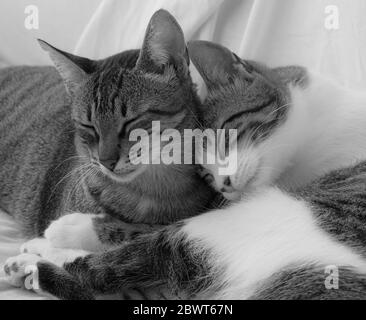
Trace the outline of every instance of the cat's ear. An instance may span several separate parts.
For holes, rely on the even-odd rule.
[[[59,73],[64,81],[67,90],[72,96],[79,84],[84,81],[87,76],[87,74],[92,72],[93,66],[93,61],[86,58],[79,57],[66,52],[60,50],[52,46],[43,40],[37,39],[42,49],[48,53],[56,68]]]
[[[239,58],[228,49],[220,45],[207,41],[190,41],[188,44],[189,55],[193,63],[205,82],[208,88],[218,85],[226,85],[236,77],[243,76],[251,77],[245,69]]]
[[[136,66],[137,69],[149,72],[163,72],[165,66],[174,64],[178,70],[188,71],[189,62],[188,53],[183,32],[177,21],[168,11],[162,9],[154,13],[147,27],[143,44]]]
[[[205,81],[198,70],[197,69],[194,63],[189,64],[189,70],[190,74],[193,84],[195,84],[196,88],[196,92],[202,104],[206,99],[208,94],[208,90],[207,85]]]

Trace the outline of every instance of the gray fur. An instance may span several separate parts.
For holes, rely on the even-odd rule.
[[[327,289],[325,285],[325,280],[328,275],[325,272],[325,267],[313,266],[295,267],[272,276],[250,299],[255,300],[366,300],[366,279],[365,275],[361,275],[351,269],[346,267],[342,267],[338,269],[339,273],[338,288]]]
[[[305,88],[308,86],[309,82],[309,78],[307,72],[305,68],[300,66],[288,66],[284,67],[279,67],[274,69],[274,72],[278,75],[281,80],[282,83],[286,84],[290,84],[295,87],[298,86]]]
[[[298,196],[310,203],[314,209],[315,218],[319,226],[326,231],[335,239],[354,249],[360,254],[366,258],[366,161],[355,166],[335,171],[327,175],[313,183],[309,186],[297,192]]]

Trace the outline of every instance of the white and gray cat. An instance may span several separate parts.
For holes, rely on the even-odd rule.
[[[279,299],[299,298],[310,299],[366,298],[366,254],[365,250],[366,164],[362,161],[366,159],[366,95],[345,89],[327,79],[315,75],[300,67],[290,67],[271,69],[255,62],[242,60],[223,47],[207,42],[191,42],[188,53],[208,87],[205,105],[206,123],[215,128],[238,129],[239,163],[237,173],[229,177],[218,176],[216,167],[206,167],[213,174],[215,187],[229,199],[239,199],[236,203],[227,208],[203,214],[166,227],[158,231],[138,237],[129,243],[100,254],[81,253],[46,248],[43,244],[31,243],[25,246],[28,252],[10,259],[5,269],[12,280],[23,278],[30,264],[38,267],[40,290],[59,296],[55,283],[47,280],[68,278],[92,293],[115,293],[123,286],[137,285],[143,288],[159,285],[167,286],[172,292],[183,292],[191,298],[248,299],[252,298]],[[327,290],[324,285],[324,271],[327,266],[339,267],[340,290]],[[247,196],[239,201],[243,193]]]
[[[328,78],[298,66],[283,67],[271,69],[260,63],[242,60],[225,48],[209,42],[197,41],[189,44],[190,57],[204,79],[196,78],[194,82],[205,83],[203,112],[206,116],[205,120],[212,128],[238,129],[238,169],[232,176],[220,176],[217,164],[208,167],[214,176],[215,187],[230,199],[235,199],[245,192],[275,183],[284,188],[292,190],[305,185],[322,175],[336,169],[354,164],[366,158],[366,93],[346,89]]]

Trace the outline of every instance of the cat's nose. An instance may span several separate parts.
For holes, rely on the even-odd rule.
[[[224,186],[219,190],[223,193],[230,193],[234,192],[235,189],[233,188],[231,180],[229,176],[225,178],[223,184]]]
[[[108,159],[104,160],[100,159],[100,163],[105,167],[111,171],[113,171],[117,164],[118,160],[119,159]]]

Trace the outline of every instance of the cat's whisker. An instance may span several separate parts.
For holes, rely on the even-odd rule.
[[[292,105],[292,103],[287,103],[285,104],[280,106],[271,112],[267,115],[268,117],[272,115],[273,113],[277,112],[282,109],[286,107],[288,107]]]
[[[219,202],[218,206],[219,208],[223,207],[230,202],[225,198],[223,197],[221,201]]]
[[[70,199],[78,190],[78,189],[83,182],[86,176],[87,176],[90,174],[91,170],[96,169],[94,164],[89,163],[91,164],[86,165],[81,168],[86,171],[82,172],[75,182],[73,186],[70,190],[66,199],[66,204],[68,204]]]
[[[76,156],[71,156],[65,159],[58,164],[53,170],[54,171],[55,171],[63,164],[68,161],[76,159],[88,160],[89,162],[89,158],[85,156],[82,156],[78,155]]]
[[[53,188],[50,194],[49,201],[51,200],[52,196],[60,184],[70,177],[75,174],[80,170],[83,170],[83,168],[88,166],[90,164],[84,164],[80,166],[75,168],[62,177],[56,184]]]
[[[84,176],[88,175],[89,173],[90,172],[86,172],[80,177],[74,185],[69,192],[65,202],[68,205],[70,200],[79,189],[79,188],[83,181]]]
[[[282,109],[287,107],[291,105],[291,103],[287,103],[287,104],[282,105],[277,108],[269,113],[264,119],[263,121],[262,119],[262,124],[255,129],[250,135],[250,139],[252,139],[257,132],[266,124],[266,120],[270,117],[275,113]]]

